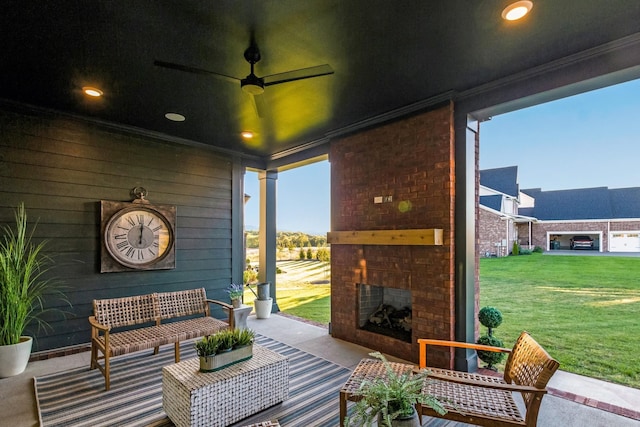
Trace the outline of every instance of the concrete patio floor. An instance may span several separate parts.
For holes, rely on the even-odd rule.
[[[538,427],[610,427],[640,427],[640,390],[621,386],[561,371],[554,375],[549,385],[550,392],[543,400],[539,414]],[[252,314],[248,320],[248,326],[260,334],[274,339],[331,361],[342,366],[353,369],[362,358],[372,350],[336,339],[329,335],[327,329],[282,315],[273,314],[267,319],[258,319]],[[89,351],[30,363],[26,371],[20,375],[10,378],[0,379],[0,427],[27,427],[38,426],[38,419],[33,382],[34,377],[78,367],[89,366]]]

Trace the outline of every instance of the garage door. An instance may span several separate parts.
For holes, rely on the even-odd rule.
[[[640,252],[640,232],[617,232],[611,234],[611,239],[610,252]]]

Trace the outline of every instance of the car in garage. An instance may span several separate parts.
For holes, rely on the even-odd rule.
[[[587,249],[591,250],[594,248],[594,244],[593,240],[590,236],[584,235],[575,235],[570,240],[570,249],[574,250],[581,249]]]

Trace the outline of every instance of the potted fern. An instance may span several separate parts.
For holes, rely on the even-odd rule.
[[[15,211],[15,230],[7,224],[1,228],[2,234],[0,241],[0,377],[7,377],[20,374],[26,369],[32,348],[32,337],[24,336],[25,328],[34,321],[39,327],[49,328],[48,324],[42,319],[42,315],[49,310],[45,309],[43,304],[45,297],[53,293],[63,298],[58,282],[44,277],[51,267],[53,261],[43,253],[45,242],[33,243],[32,238],[36,226],[29,232],[27,225],[27,216],[24,204],[20,204]]]
[[[423,385],[428,376],[428,371],[422,370],[416,373],[408,373],[399,375],[395,373],[386,358],[379,352],[375,352],[370,355],[381,360],[386,369],[386,376],[363,381],[355,395],[361,399],[355,405],[352,415],[348,416],[345,420],[347,426],[372,426],[375,419],[378,426],[391,427],[419,427],[418,416],[415,409],[417,403],[430,407],[440,414],[446,413],[444,406],[436,397],[422,393]]]

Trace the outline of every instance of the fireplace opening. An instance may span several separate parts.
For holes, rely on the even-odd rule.
[[[410,343],[412,342],[411,305],[411,291],[403,289],[372,285],[362,284],[358,284],[359,313],[358,326],[360,329],[394,338]]]

